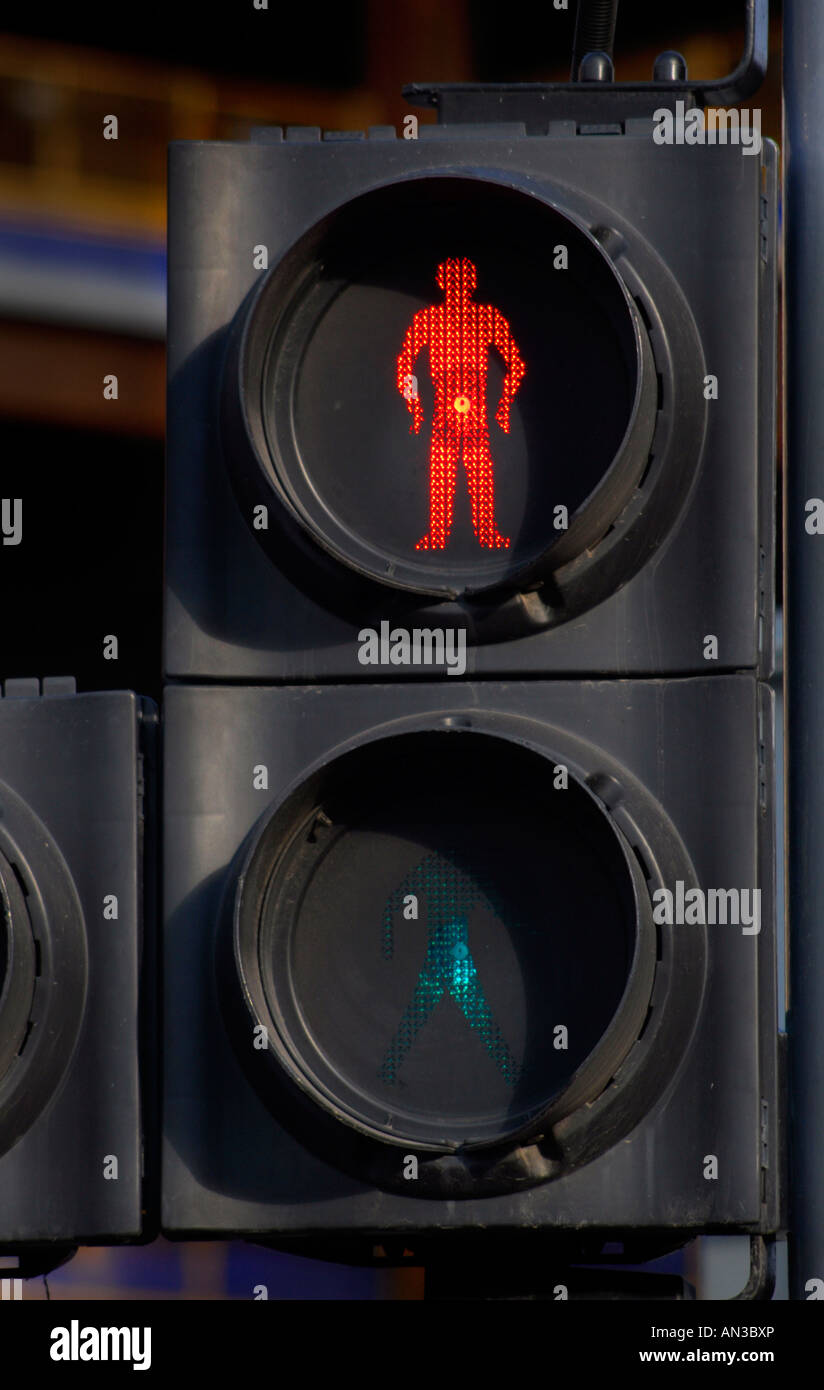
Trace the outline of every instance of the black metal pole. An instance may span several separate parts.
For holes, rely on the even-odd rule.
[[[578,0],[578,5],[574,35],[571,75],[573,81],[578,80],[581,60],[587,52],[603,51],[612,58],[619,0]]]
[[[824,507],[824,185],[824,4],[819,0],[788,0],[784,8],[784,127],[786,250],[786,581],[785,601],[787,694],[790,977],[789,1043],[790,1053],[790,1297],[803,1300],[824,1290],[824,535],[817,530]]]

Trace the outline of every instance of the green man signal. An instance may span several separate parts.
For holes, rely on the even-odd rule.
[[[384,1057],[379,1074],[388,1085],[397,1084],[399,1068],[421,1030],[444,995],[448,994],[457,1004],[470,1027],[478,1036],[508,1086],[515,1087],[521,1070],[508,1045],[487,1001],[468,943],[468,914],[476,905],[482,904],[501,920],[490,900],[475,880],[461,871],[453,862],[433,853],[426,857],[391,895],[384,912],[383,953],[390,960],[393,954],[392,916],[408,893],[425,894],[429,929],[425,962],[419,972],[413,994]]]

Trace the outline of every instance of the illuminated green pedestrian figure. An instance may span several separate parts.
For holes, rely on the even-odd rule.
[[[521,1070],[512,1054],[484,994],[468,943],[468,914],[479,903],[499,917],[489,897],[475,880],[462,872],[452,860],[433,854],[424,859],[392,894],[384,912],[383,951],[387,960],[393,956],[393,914],[412,897],[425,897],[428,928],[427,952],[411,998],[385,1055],[379,1073],[384,1083],[396,1084],[401,1063],[442,997],[447,994],[454,1000],[509,1086],[515,1086]]]

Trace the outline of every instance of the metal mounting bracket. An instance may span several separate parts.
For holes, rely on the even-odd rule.
[[[758,89],[766,74],[768,50],[768,0],[746,0],[746,25],[744,51],[738,66],[724,78],[704,81],[687,78],[643,82],[583,81],[559,83],[411,83],[402,90],[410,105],[436,107],[439,124],[503,122],[524,123],[530,132],[541,132],[550,120],[566,119],[582,123],[610,124],[632,118],[650,117],[660,107],[672,108],[678,99],[687,107],[732,106],[746,99]]]

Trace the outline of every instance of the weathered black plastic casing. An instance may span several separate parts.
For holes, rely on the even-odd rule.
[[[0,821],[4,854],[17,863],[33,923],[41,920],[31,902],[39,899],[49,917],[45,935],[57,940],[72,914],[72,950],[60,969],[50,970],[60,956],[39,940],[40,968],[30,1037],[0,1084],[0,1249],[31,1254],[37,1268],[49,1268],[48,1249],[59,1245],[100,1244],[150,1238],[155,1221],[156,1158],[153,1151],[157,1107],[154,922],[154,814],[150,806],[157,727],[156,706],[130,692],[75,694],[72,679],[38,680],[7,681],[0,705]],[[80,1009],[76,1039],[58,1060],[63,1073],[55,1090],[32,1116],[29,1095],[14,1096],[14,1076],[48,1017],[49,993],[71,991],[70,1007]],[[23,1132],[9,1148],[2,1118],[10,1103],[18,1115],[23,1101]],[[105,896],[117,895],[117,919],[103,917]],[[28,813],[35,815],[46,833],[29,835]],[[104,1176],[105,1159],[117,1158],[117,1178]]]
[[[768,686],[742,674],[699,679],[398,684],[261,688],[169,688],[165,698],[165,1098],[162,1204],[162,1227],[173,1235],[238,1234],[261,1238],[443,1235],[464,1231],[591,1230],[772,1232],[782,1226],[782,1124],[779,1104],[773,811],[773,700]],[[549,748],[557,730],[587,743],[590,773],[616,763],[644,785],[675,827],[702,887],[761,887],[761,933],[748,936],[732,925],[706,926],[707,973],[694,1031],[677,1071],[648,1112],[629,1134],[574,1171],[521,1192],[455,1201],[407,1196],[368,1185],[309,1151],[259,1099],[239,1064],[222,1017],[215,982],[215,933],[233,859],[252,826],[308,768],[370,732],[394,733],[408,720],[428,715],[434,728],[451,716],[455,730],[471,729],[496,712],[543,724]],[[661,856],[654,823],[640,851],[649,862]],[[268,768],[268,791],[253,789],[253,769],[262,763]],[[704,1177],[704,1161],[710,1153],[718,1157],[718,1179]],[[687,934],[699,930],[684,924],[670,930]],[[546,883],[547,909],[551,913],[552,883]]]
[[[606,128],[552,120],[546,134],[526,134],[519,124],[421,126],[418,140],[399,139],[389,127],[368,134],[265,129],[250,143],[180,142],[170,148],[169,216],[168,463],[165,652],[165,678],[250,682],[431,677],[433,672],[359,665],[357,634],[364,622],[337,617],[296,587],[265,554],[242,513],[222,455],[218,399],[229,328],[247,294],[265,272],[253,270],[253,247],[266,244],[271,268],[296,239],[335,207],[368,190],[399,179],[437,173],[526,182],[545,199],[589,199],[593,225],[630,229],[675,277],[694,319],[707,372],[718,377],[718,400],[704,402],[702,378],[680,383],[682,410],[694,392],[696,414],[706,410],[707,430],[697,478],[677,519],[649,559],[618,591],[558,626],[514,638],[476,643],[468,648],[469,676],[683,674],[756,669],[765,676],[772,667],[776,349],[776,149],[766,141],[759,157],[734,146],[661,146],[653,141],[651,120],[631,119]],[[657,366],[671,350],[678,325],[652,325]],[[451,625],[456,615],[447,606],[428,609],[428,625]],[[718,638],[717,660],[705,659],[706,636]],[[595,551],[617,543],[607,534]]]

